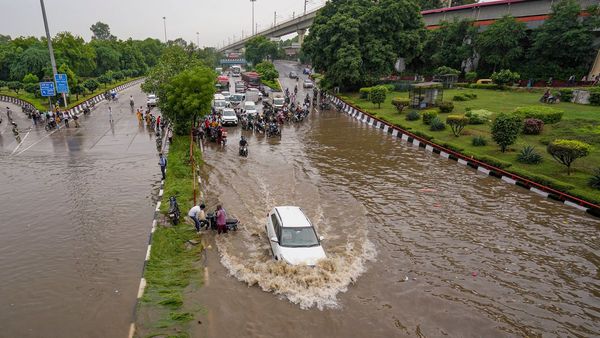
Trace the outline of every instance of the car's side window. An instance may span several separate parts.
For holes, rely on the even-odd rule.
[[[280,227],[276,214],[271,214],[272,224],[273,224],[273,228],[277,237],[279,238],[279,229]]]

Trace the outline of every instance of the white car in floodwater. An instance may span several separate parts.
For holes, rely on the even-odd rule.
[[[303,265],[314,266],[320,260],[326,258],[325,253],[321,245],[323,238],[318,236],[315,229],[303,212],[299,207],[293,206],[280,206],[272,209],[268,216],[267,220],[266,229],[273,255],[276,260],[281,260],[292,265]]]

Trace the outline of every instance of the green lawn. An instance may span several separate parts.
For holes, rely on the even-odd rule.
[[[0,94],[15,97],[24,100],[33,104],[38,110],[42,111],[46,111],[48,108],[48,99],[41,97],[35,97],[35,95],[31,93],[25,92],[24,90],[20,90],[18,94],[11,90],[5,87],[3,88],[0,87]],[[76,95],[72,94],[69,96],[68,101],[69,102],[68,107],[69,109],[81,103],[90,98],[102,93],[106,92],[106,91],[126,83],[139,79],[139,78],[130,78],[115,82],[107,86],[101,85],[97,90],[92,93],[86,92],[85,96],[80,94],[78,99],[76,99]],[[61,105],[61,109],[63,108]]]
[[[394,92],[389,94],[380,108],[366,100],[360,99],[358,93],[347,93],[340,95],[345,100],[380,118],[418,135],[423,135],[440,145],[449,147],[466,155],[481,159],[491,164],[498,160],[511,163],[506,170],[518,174],[597,204],[600,204],[600,190],[594,190],[586,184],[594,169],[600,167],[600,107],[596,106],[561,103],[550,106],[566,111],[561,121],[552,125],[546,124],[541,135],[520,135],[516,143],[505,153],[500,152],[499,147],[491,140],[490,124],[467,126],[460,137],[455,137],[449,127],[442,131],[430,131],[428,126],[423,124],[421,120],[409,122],[405,119],[408,109],[400,115],[391,103],[392,98],[408,98],[408,92]],[[453,114],[465,114],[466,108],[490,110],[495,113],[512,111],[516,108],[522,106],[541,105],[538,101],[540,93],[501,91],[482,89],[454,89],[444,91],[445,101],[451,101],[454,95],[464,93],[473,93],[477,95],[475,100],[453,102],[455,106]],[[566,168],[554,160],[546,151],[546,144],[557,138],[577,139],[592,144],[594,148],[590,156],[575,161],[572,175],[567,175]],[[523,164],[516,161],[517,153],[526,145],[532,145],[543,157],[543,163],[536,165]],[[481,147],[474,147],[471,143],[473,137],[478,135],[483,136],[488,140],[488,145]],[[445,122],[445,114],[439,114],[440,118]]]

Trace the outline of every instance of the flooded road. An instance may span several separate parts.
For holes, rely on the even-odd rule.
[[[600,335],[599,220],[580,212],[462,166],[399,140],[339,113],[314,113],[303,123],[285,126],[281,140],[229,127],[229,145],[224,149],[211,144],[205,147],[206,194],[211,210],[217,202],[222,203],[229,214],[243,220],[239,231],[222,236],[208,235],[207,265],[208,271],[206,286],[195,295],[207,311],[199,324],[194,324],[193,336],[308,337],[513,337],[517,336],[588,337]],[[272,260],[264,229],[267,213],[275,205],[297,205],[303,208],[321,235],[326,238],[322,244],[329,258],[315,268],[292,268]],[[249,158],[240,158],[237,153],[237,142],[242,134],[249,138]],[[293,89],[293,82],[283,76],[296,67],[289,63],[278,63],[283,85]]]
[[[2,133],[4,141],[0,146],[0,297],[0,337],[126,337],[131,322],[154,209],[152,198],[160,178],[154,136],[139,125],[129,106],[129,95],[133,95],[138,106],[145,103],[145,97],[136,86],[121,92],[121,103],[112,104],[115,123],[110,126],[106,102],[99,103],[89,117],[80,117],[81,128],[62,129],[50,134],[41,127],[30,131],[26,139],[28,121],[18,121],[24,143],[15,151],[17,145],[10,130]],[[12,109],[21,114],[20,109]]]

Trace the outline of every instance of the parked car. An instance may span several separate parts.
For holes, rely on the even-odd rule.
[[[222,114],[222,119],[223,125],[232,125],[237,126],[238,124],[238,119],[233,108],[224,108]]]
[[[155,107],[157,106],[158,98],[155,94],[149,94],[147,97],[147,107]]]
[[[294,71],[290,71],[289,74],[289,78],[294,79],[298,78],[298,74]]]
[[[313,266],[320,260],[327,257],[321,245],[323,238],[318,236],[316,230],[300,208],[296,206],[280,206],[272,209],[267,218],[267,223],[265,227],[273,255],[276,260],[280,260],[292,265],[304,265]]]
[[[314,86],[313,82],[307,79],[306,78],[303,82],[303,87],[306,88],[313,88]]]

